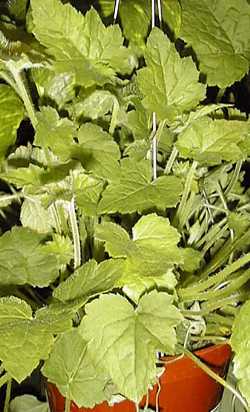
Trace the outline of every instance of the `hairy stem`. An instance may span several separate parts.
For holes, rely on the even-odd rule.
[[[7,383],[5,399],[4,407],[4,411],[2,412],[9,412],[9,406],[11,395],[12,379],[9,379]]]
[[[67,398],[65,398],[65,407],[64,411],[66,412],[70,412],[71,404],[71,400]]]
[[[74,269],[78,268],[81,264],[81,248],[79,232],[76,214],[75,207],[75,203],[73,198],[69,203],[69,207],[68,208],[70,224],[73,238],[74,250]]]
[[[4,374],[4,375],[0,377],[0,388],[10,380],[10,375],[7,373]]]
[[[175,216],[174,219],[174,224],[177,224],[180,230],[184,226],[185,222],[183,217],[184,217],[186,205],[191,189],[192,184],[195,173],[198,163],[194,160],[188,172],[187,176],[182,196],[180,203]]]
[[[250,262],[250,253],[247,253],[247,254],[224,268],[223,270],[212,276],[208,279],[201,282],[193,286],[184,289],[180,289],[178,293],[182,299],[188,300],[192,297],[196,297],[194,298],[197,299],[197,294],[202,292],[209,288],[216,286],[225,281],[230,275],[249,262]]]

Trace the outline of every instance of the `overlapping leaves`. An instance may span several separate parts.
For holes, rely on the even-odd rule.
[[[104,367],[110,375],[119,393],[138,403],[147,391],[149,385],[155,382],[157,373],[155,361],[155,354],[157,350],[174,353],[176,341],[175,326],[182,320],[182,316],[172,303],[172,297],[165,293],[154,291],[142,297],[136,310],[124,297],[117,295],[103,295],[86,306],[86,314],[80,326],[80,333],[89,343],[89,349],[97,364]]]
[[[70,315],[67,319],[63,316],[55,323],[53,318],[49,316],[44,317],[38,312],[36,318],[33,317],[31,307],[24,301],[14,297],[0,298],[0,329],[1,333],[0,352],[0,358],[6,371],[16,380],[20,382],[28,376],[38,365],[41,359],[46,359],[48,356],[54,343],[54,338],[53,334],[62,332],[71,328],[71,322]]]
[[[63,73],[67,72],[74,73],[75,77],[76,83],[85,87],[89,87],[96,84],[101,85],[114,81],[117,72],[125,74],[131,72],[133,65],[129,52],[123,45],[123,39],[121,31],[119,27],[115,25],[106,28],[97,12],[93,8],[84,16],[69,4],[64,5],[58,0],[46,0],[42,2],[39,0],[31,0],[33,24],[33,32],[38,40],[46,47],[49,54],[53,56],[54,61],[53,66],[56,71]],[[50,12],[48,16],[48,9]]]
[[[162,176],[151,182],[152,173],[150,161],[144,160],[136,163],[129,159],[125,159],[121,161],[121,167],[117,176],[114,176],[114,178],[104,191],[102,198],[99,204],[98,212],[101,214],[118,212],[123,213],[140,212],[154,208],[164,209],[175,206],[178,203],[180,195],[182,191],[182,183],[176,176]]]

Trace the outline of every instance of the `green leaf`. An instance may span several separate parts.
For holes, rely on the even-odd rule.
[[[162,291],[167,291],[165,292],[173,291],[177,284],[177,280],[174,274],[171,270],[169,270],[162,275],[150,276],[142,276],[134,275],[134,273],[125,273],[122,278],[118,281],[117,286],[122,288],[124,293],[134,302],[137,304],[141,296],[153,290],[154,289]]]
[[[141,103],[141,101],[136,101],[135,106],[135,110],[131,110],[127,115],[127,117],[126,126],[132,131],[134,139],[147,139],[150,135],[151,119],[149,114],[145,109]]]
[[[192,46],[199,60],[201,71],[207,75],[207,81],[210,86],[217,85],[222,88],[226,88],[236,81],[241,79],[248,71],[250,56],[250,33],[249,29],[250,23],[250,6],[246,0],[239,0],[236,4],[234,0],[212,0],[208,2],[205,0],[181,0],[182,12],[182,24],[180,37],[184,39],[188,44]]]
[[[41,182],[42,174],[44,173],[44,169],[32,164],[30,164],[29,167],[20,167],[16,169],[10,169],[5,172],[0,174],[0,177],[4,180],[15,185],[19,188],[23,186],[29,185],[40,186]]]
[[[46,287],[58,277],[61,264],[61,256],[51,252],[44,243],[44,235],[26,228],[18,227],[13,227],[11,231],[5,232],[0,238],[0,284],[3,285],[12,284],[21,285],[26,283],[35,286]]]
[[[38,365],[41,359],[46,359],[48,356],[54,341],[53,335],[44,331],[42,322],[38,324],[33,318],[31,308],[25,302],[13,297],[0,298],[0,331],[1,335],[0,348],[0,358],[3,363],[4,369],[19,383],[29,375]]]
[[[61,73],[57,74],[50,70],[46,68],[40,68],[38,69],[32,70],[32,77],[35,83],[40,97],[43,98],[49,98],[55,101],[60,109],[69,101],[71,101],[75,96],[75,92],[74,87],[75,83],[73,73]]]
[[[185,130],[179,134],[176,146],[182,157],[193,159],[205,165],[214,165],[219,164],[224,160],[231,162],[235,162],[240,159],[244,159],[245,155],[241,150],[238,144],[248,137],[248,129],[249,127],[247,122],[222,120],[213,120],[208,117],[204,117],[194,122]]]
[[[163,0],[162,3],[162,13],[163,19],[174,33],[177,38],[178,36],[180,31],[181,25],[181,8],[180,4],[178,0]]]
[[[37,115],[38,122],[35,135],[34,144],[43,148],[47,148],[51,149],[54,153],[56,155],[63,160],[69,159],[70,155],[69,146],[73,144],[74,130],[74,125],[70,120],[66,118],[60,119],[60,118],[56,110],[49,106],[47,107],[42,107]]]
[[[182,251],[177,246],[180,236],[175,228],[171,226],[168,220],[155,214],[152,214],[141,217],[132,230],[133,239],[130,239],[127,232],[118,225],[110,222],[104,222],[96,227],[95,238],[104,242],[106,251],[112,257],[125,259],[121,276],[118,280],[117,286],[122,287],[125,293],[136,302],[142,293],[155,287],[160,287],[166,290],[170,290],[174,288],[176,284],[176,279],[171,271],[175,264],[179,264],[183,263]]]
[[[141,48],[144,48],[145,42],[148,32],[150,22],[151,18],[151,10],[149,4],[143,0],[127,1],[126,0],[121,2],[119,10],[119,14],[121,19],[123,30],[125,37],[132,43]]]
[[[26,13],[28,4],[28,0],[13,0],[8,2],[8,10],[11,16],[15,16],[13,17],[17,20],[25,21]]]
[[[53,234],[53,237],[51,241],[47,241],[45,245],[43,245],[43,252],[47,253],[48,254],[52,254],[56,256],[58,261],[60,265],[65,265],[69,263],[73,258],[73,245],[71,240],[67,237],[62,236],[58,234]]]
[[[15,143],[17,135],[16,133],[20,123],[24,117],[24,107],[21,101],[11,87],[1,83],[0,88],[0,122],[1,126],[0,135],[0,160],[5,156],[9,148]]]
[[[147,67],[138,71],[137,78],[140,89],[144,97],[142,102],[146,109],[157,114],[158,120],[167,120],[169,124],[174,121],[176,117],[185,112],[187,112],[196,107],[205,96],[205,87],[198,82],[199,78],[199,74],[191,57],[181,58],[177,52],[174,46],[161,30],[154,28],[151,33],[148,39],[145,57]]]
[[[237,379],[239,388],[249,405],[250,403],[250,354],[249,350],[250,328],[249,318],[250,316],[250,301],[247,301],[241,308],[235,319],[231,338],[230,342],[233,350],[235,354],[233,361],[233,372]]]
[[[108,259],[99,264],[94,260],[90,260],[75,271],[67,280],[63,282],[54,290],[53,295],[54,297],[63,302],[69,301],[85,297],[87,301],[89,297],[99,293],[111,290],[114,286],[121,276],[123,269],[123,260],[117,259]]]
[[[33,32],[37,39],[46,47],[49,54],[53,56],[54,60],[54,69],[58,72],[64,73],[67,72],[74,73],[77,84],[89,87],[96,84],[103,85],[108,82],[113,82],[117,72],[124,74],[130,72],[133,68],[129,52],[123,45],[123,39],[120,28],[116,25],[110,26],[106,28],[102,22],[100,17],[94,9],[89,10],[85,16],[81,14],[69,4],[64,5],[58,0],[44,0],[41,4],[40,0],[31,0],[33,23]],[[48,16],[48,10],[52,11]]]
[[[106,90],[96,90],[92,93],[82,101],[76,103],[73,107],[74,112],[76,117],[82,116],[86,118],[89,118],[94,120],[107,114],[112,112],[114,103],[114,100],[116,100],[116,97]]]
[[[25,199],[22,205],[21,210],[20,219],[23,227],[29,228],[40,233],[47,233],[51,231],[53,226],[52,223],[52,219],[48,210],[43,207],[39,198],[28,198],[30,199]]]
[[[141,212],[147,209],[156,208],[164,209],[176,206],[177,203],[182,192],[182,185],[180,180],[173,176],[162,176],[151,182],[151,174],[152,174],[150,161],[143,160],[136,163],[132,160],[128,159],[124,159],[121,162],[120,174],[119,172],[115,180],[110,183],[104,191],[101,200],[99,204],[98,213],[113,213],[118,212],[122,213]]]
[[[119,172],[118,161],[120,158],[120,153],[119,146],[114,141],[111,135],[104,131],[97,125],[90,123],[86,123],[81,126],[77,135],[79,143],[72,146],[71,154],[72,158],[80,160],[84,168],[88,171],[93,172],[96,176],[108,179]]]
[[[49,381],[56,384],[62,395],[69,399],[74,401],[79,407],[93,407],[106,399],[104,389],[107,382],[107,376],[103,371],[94,364],[89,354],[85,340],[81,336],[77,329],[70,332],[66,333],[57,340],[54,346],[49,359],[46,361],[42,371]]]
[[[9,407],[9,412],[49,412],[49,406],[47,402],[42,402],[38,400],[35,396],[31,395],[23,395],[21,396],[17,396],[13,399],[11,401]]]
[[[188,247],[181,249],[181,251],[183,259],[184,260],[182,266],[181,264],[181,268],[185,271],[189,272],[193,272],[199,269],[201,263],[202,257],[203,257],[201,252],[192,248]]]
[[[103,295],[86,306],[86,315],[83,319],[80,326],[80,333],[88,342],[90,352],[95,358],[98,364],[106,368],[118,390],[121,394],[137,403],[147,391],[149,385],[156,382],[157,371],[156,366],[156,350],[174,354],[176,342],[175,326],[182,320],[182,316],[172,303],[172,297],[165,293],[154,291],[142,297],[136,310],[124,297],[117,295]]]
[[[77,173],[74,177],[73,189],[78,207],[83,211],[85,215],[90,216],[97,216],[97,208],[101,193],[103,190],[104,182],[101,180],[86,174],[82,173]]]

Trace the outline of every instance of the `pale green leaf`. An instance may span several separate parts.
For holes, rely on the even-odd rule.
[[[43,207],[39,198],[28,198],[30,199],[25,199],[22,205],[21,210],[20,219],[23,227],[26,227],[41,233],[47,233],[51,231],[53,226],[52,225],[52,220],[49,211]]]
[[[38,123],[36,129],[34,144],[43,148],[48,148],[52,150],[54,154],[63,160],[69,159],[70,155],[69,149],[71,144],[73,144],[74,129],[74,125],[69,119],[65,118],[60,119],[60,118],[56,110],[49,106],[47,107],[42,107],[37,115]]]
[[[249,67],[250,53],[250,6],[246,0],[218,0],[210,0],[209,2],[205,0],[181,0],[182,12],[182,24],[180,37],[184,39],[188,44],[192,46],[198,58],[201,71],[207,75],[207,81],[209,85],[218,85],[219,87],[226,88],[236,81],[241,79],[248,71]]]
[[[55,255],[60,265],[65,265],[70,262],[73,258],[73,246],[72,242],[69,237],[65,237],[55,233],[54,232],[52,240],[48,241],[47,241],[45,245],[43,245],[43,253]]]
[[[79,144],[72,145],[71,156],[75,159],[80,160],[84,168],[89,171],[93,172],[96,176],[108,179],[119,172],[118,161],[120,158],[120,153],[119,146],[114,141],[111,135],[103,130],[97,125],[91,123],[87,123],[82,125],[77,135]]]
[[[164,209],[176,206],[179,200],[180,195],[182,191],[182,185],[180,180],[173,176],[161,176],[152,182],[151,177],[152,173],[150,161],[143,160],[136,163],[128,159],[124,159],[121,163],[120,173],[116,177],[116,179],[110,183],[104,191],[99,206],[98,211],[100,214],[105,213],[113,213],[118,212],[122,213],[141,212],[147,209],[156,208]]]
[[[17,396],[13,399],[11,401],[9,407],[9,412],[49,412],[49,406],[47,402],[42,402],[38,400],[35,396],[31,395],[23,395],[21,396]]]
[[[181,8],[180,4],[178,0],[162,0],[162,13],[163,19],[174,33],[177,38],[178,36],[180,31],[181,25]]]
[[[74,77],[72,73],[54,73],[53,71],[46,68],[39,68],[32,71],[32,77],[35,82],[40,98],[46,98],[48,97],[56,102],[59,108],[63,107],[65,103],[71,100],[75,97],[74,83]]]
[[[134,139],[146,139],[150,136],[151,118],[150,114],[146,111],[141,102],[136,100],[135,105],[135,110],[132,110],[128,112],[127,117],[126,126],[132,131]]]
[[[25,303],[19,299],[10,296],[10,298],[0,298],[0,331],[1,335],[0,348],[0,358],[3,363],[4,369],[19,383],[29,375],[38,365],[41,359],[46,359],[48,356],[54,341],[53,335],[44,330],[42,323],[38,324],[32,316],[31,308]]]
[[[248,129],[249,127],[247,122],[222,120],[213,120],[207,116],[194,121],[186,130],[179,134],[176,146],[182,157],[193,159],[205,165],[214,165],[219,164],[224,160],[230,162],[234,162],[241,159],[244,159],[245,155],[241,150],[238,144],[248,137]]]
[[[102,85],[108,82],[113,82],[117,71],[124,74],[130,72],[133,68],[129,52],[123,45],[123,39],[120,28],[116,25],[105,27],[96,11],[92,9],[84,16],[75,9],[69,4],[64,5],[58,0],[45,0],[41,3],[40,0],[31,0],[33,23],[33,32],[38,40],[46,47],[49,54],[53,56],[55,70],[62,73],[69,72],[74,73],[77,84],[89,87],[95,84]],[[48,9],[50,12],[48,16]]]
[[[117,295],[104,295],[85,306],[86,314],[80,326],[80,333],[88,342],[90,351],[98,363],[106,368],[118,390],[118,392],[135,402],[139,402],[148,389],[149,385],[156,382],[157,371],[156,366],[156,350],[174,354],[176,342],[175,326],[182,320],[181,313],[172,305],[172,297],[166,293],[154,291],[142,297],[136,310],[124,297]]]
[[[106,90],[96,90],[83,100],[73,105],[73,110],[76,117],[82,116],[86,118],[89,118],[94,120],[107,114],[112,112],[115,98],[116,97]]]
[[[93,363],[86,345],[86,343],[79,333],[77,329],[66,333],[57,340],[55,344],[48,360],[46,361],[42,371],[49,381],[56,384],[62,395],[69,399],[74,401],[79,407],[93,407],[106,399],[104,389],[107,382],[107,374],[105,373]]]
[[[238,385],[240,390],[247,401],[250,405],[250,353],[249,349],[250,333],[250,324],[249,320],[250,314],[250,303],[248,300],[242,307],[239,312],[235,319],[231,338],[230,342],[233,350],[235,354],[233,361],[233,371],[238,381]]]
[[[123,277],[118,281],[117,286],[122,288],[125,294],[133,301],[137,303],[142,295],[154,289],[162,291],[170,291],[174,290],[175,286],[177,285],[177,281],[174,273],[170,270],[162,275],[152,276],[135,276],[134,273],[124,273]]]
[[[86,263],[77,269],[67,280],[63,282],[54,290],[53,295],[54,297],[63,302],[69,301],[82,298],[88,299],[89,297],[112,289],[121,276],[123,271],[123,260],[119,259],[109,259],[97,264],[96,260],[91,260]]]
[[[196,107],[205,96],[205,87],[198,82],[199,78],[199,74],[191,57],[183,58],[180,57],[174,46],[163,32],[157,28],[152,30],[148,39],[145,57],[147,67],[138,71],[137,78],[140,89],[144,97],[142,102],[146,109],[157,114],[158,120],[167,120],[169,124],[174,121],[182,112],[187,112]]]
[[[97,212],[97,208],[101,193],[103,190],[104,182],[100,179],[94,177],[83,173],[78,173],[74,178],[73,190],[75,194],[76,202],[79,208],[83,211],[85,215],[90,216],[96,216]]]
[[[0,86],[0,122],[1,126],[0,135],[0,158],[3,158],[6,154],[9,148],[15,143],[17,136],[17,130],[21,121],[24,117],[24,107],[21,101],[11,87],[2,83]]]
[[[4,285],[11,284],[21,285],[26,283],[34,286],[38,286],[42,287],[47,286],[57,278],[59,274],[61,256],[51,252],[44,243],[44,235],[26,228],[18,227],[13,227],[11,231],[5,232],[0,238],[0,284]]]
[[[175,228],[171,226],[168,220],[155,214],[152,214],[141,217],[132,230],[133,237],[130,239],[127,232],[118,225],[110,222],[104,222],[96,227],[95,236],[98,240],[104,242],[106,252],[112,257],[125,259],[121,276],[117,284],[134,300],[138,299],[143,291],[148,290],[155,286],[167,289],[173,289],[176,284],[175,278],[171,271],[175,265],[183,263],[183,258],[181,250],[177,245],[180,239],[180,236]]]
[[[203,256],[201,252],[190,247],[186,247],[186,248],[181,249],[181,253],[183,258],[183,263],[181,266],[181,267],[184,271],[191,272],[195,271],[195,270],[199,269],[202,259]]]

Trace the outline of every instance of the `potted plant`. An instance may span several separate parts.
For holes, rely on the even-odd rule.
[[[158,2],[158,19],[164,29],[154,27],[148,36],[151,18],[149,5],[141,0],[120,2],[119,14],[123,33],[117,24],[105,25],[113,11],[113,1],[101,1],[83,15],[66,1],[48,0],[10,1],[2,6],[0,107],[1,131],[1,191],[2,227],[0,257],[0,331],[1,386],[7,383],[5,408],[7,412],[12,378],[20,383],[40,364],[42,374],[67,398],[59,401],[66,412],[96,407],[96,411],[112,410],[106,403],[116,402],[113,411],[131,411],[149,404],[157,409],[164,396],[178,404],[177,382],[164,394],[164,379],[172,372],[178,378],[186,367],[199,372],[200,392],[215,389],[212,399],[207,393],[205,407],[193,398],[193,410],[203,411],[215,406],[219,399],[221,384],[233,391],[247,409],[250,402],[249,383],[249,285],[250,237],[249,191],[245,187],[244,170],[250,151],[249,141],[250,127],[246,115],[224,100],[232,85],[247,75],[250,8],[247,0],[240,0],[237,10],[228,0],[220,0],[209,5],[203,0],[173,0]],[[231,347],[234,353],[234,372],[238,380],[239,392],[224,381],[225,368],[231,356]],[[209,92],[216,89],[216,99],[211,103]],[[56,390],[50,386],[50,397],[57,396]]]

